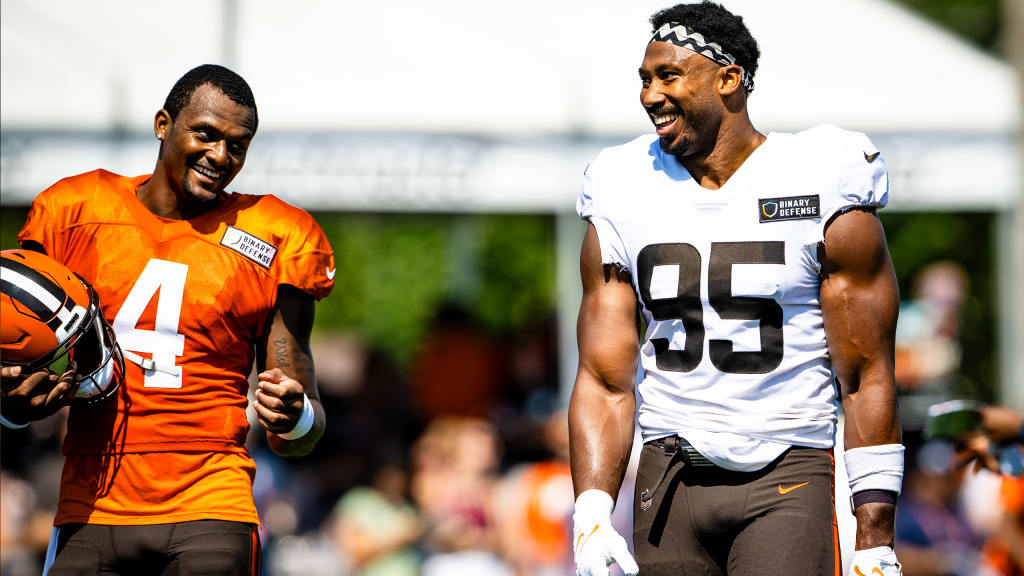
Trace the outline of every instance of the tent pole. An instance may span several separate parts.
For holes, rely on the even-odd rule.
[[[1016,140],[1018,158],[1017,191],[1012,211],[1003,213],[1000,217],[1000,226],[1005,229],[1000,236],[1005,242],[1000,245],[1005,256],[1000,263],[1001,278],[1000,283],[1001,294],[1000,307],[1007,326],[1002,330],[1001,391],[999,399],[1002,403],[1020,410],[1024,410],[1024,304],[1020,301],[1024,283],[1024,168],[1024,148],[1020,140],[1024,135],[1024,91],[1020,91],[1018,105],[1021,111]],[[1006,27],[1004,32],[1005,50],[1009,60],[1016,72],[1020,85],[1024,86],[1024,2],[1003,2]]]
[[[575,212],[560,213],[555,216],[556,237],[557,318],[558,328],[559,374],[559,400],[562,407],[567,408],[577,372],[578,356],[576,333],[576,320],[582,296],[582,289],[579,272],[579,253],[586,227]]]

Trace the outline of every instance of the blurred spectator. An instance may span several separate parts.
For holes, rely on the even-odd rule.
[[[1024,477],[1003,476],[1002,481],[999,502],[1000,517],[998,523],[986,542],[983,556],[986,573],[1001,576],[1024,576]]]
[[[461,306],[447,303],[440,308],[422,347],[414,358],[412,370],[414,386],[413,395],[416,406],[426,421],[447,416],[489,417],[499,402],[499,365],[496,352],[488,337]]]
[[[1024,417],[1006,408],[958,400],[935,405],[930,409],[926,430],[935,440],[926,443],[918,453],[918,469],[910,471],[905,488],[905,500],[897,517],[897,538],[906,574],[969,574],[983,576],[1021,576],[1024,572],[1024,487],[1021,452],[1024,441]],[[980,555],[976,553],[974,542],[985,541]],[[972,532],[969,538],[964,526]]]
[[[287,536],[279,539],[271,546],[272,554],[268,554],[264,559],[264,576],[345,576],[350,574],[350,569],[338,553],[332,541],[324,533],[315,532],[305,536]]]
[[[336,505],[333,529],[334,540],[352,574],[362,576],[417,576],[419,572],[419,558],[412,546],[420,537],[422,529],[418,514],[406,499],[408,480],[405,471],[395,465],[387,465],[378,470],[373,487],[358,487],[349,491]]]
[[[983,555],[985,574],[1004,576],[1024,576],[1024,479],[1021,475],[1021,451],[1024,444],[1024,417],[1006,408],[997,406],[987,406],[982,409],[981,428],[987,438],[991,440],[992,445],[974,446],[975,451],[994,449],[1000,453],[998,458],[981,454],[981,461],[987,463],[989,468],[997,466],[1002,475],[999,479],[999,495],[995,503],[995,521],[988,532]]]
[[[499,520],[499,537],[502,554],[518,576],[563,576],[574,573],[571,537],[571,519],[573,511],[574,494],[568,459],[568,421],[566,411],[558,411],[547,418],[543,435],[552,456],[550,460],[534,463],[525,463],[514,467],[502,478],[496,506]]]
[[[542,461],[550,457],[550,448],[546,444],[544,431],[548,417],[560,408],[560,401],[557,377],[558,372],[557,353],[557,324],[553,317],[547,317],[530,324],[519,331],[501,335],[502,379],[502,388],[501,408],[490,418],[496,426],[503,441],[506,461],[513,463]]]
[[[6,472],[0,474],[0,573],[11,576],[30,575],[38,572],[36,552],[31,544],[30,521],[36,502],[36,494],[31,484]]]
[[[928,265],[918,272],[912,285],[911,299],[901,304],[896,335],[896,356],[895,375],[901,394],[901,421],[904,428],[910,430],[920,430],[923,424],[927,407],[937,402],[949,399],[953,393],[953,377],[960,366],[961,358],[960,336],[961,310],[969,288],[968,275],[958,263],[940,261]]]
[[[320,515],[311,523],[318,526],[323,517],[351,487],[372,485],[379,469],[386,464],[407,462],[409,448],[422,429],[417,411],[412,403],[410,387],[404,372],[388,352],[358,344],[353,338],[336,336],[320,340],[313,352],[319,357],[331,358],[327,363],[329,371],[322,370],[318,362],[317,375],[328,425],[321,443],[307,458],[295,463],[308,471],[309,480],[320,489],[315,500],[317,509],[309,511]]]
[[[492,505],[497,479],[497,468],[501,458],[500,442],[493,427],[483,420],[467,418],[444,418],[432,422],[413,448],[413,464],[412,493],[414,502],[420,510],[427,527],[424,543],[427,557],[423,567],[424,576],[443,574],[449,576],[505,573],[508,569],[495,553],[498,542]]]
[[[916,467],[908,470],[898,508],[895,537],[905,576],[975,576],[978,572],[980,538],[973,532],[959,506],[959,498],[963,469],[957,466],[956,454],[952,443],[934,440],[924,444],[917,452]]]
[[[16,576],[23,574],[36,575],[40,573],[51,532],[53,518],[56,508],[63,457],[60,452],[67,423],[67,408],[24,429],[4,429],[0,439],[0,459],[4,468],[0,474],[0,574]]]

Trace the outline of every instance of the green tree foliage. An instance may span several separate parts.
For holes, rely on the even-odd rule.
[[[444,272],[447,264],[446,230],[445,219],[431,216],[388,216],[359,214],[321,213],[316,218],[327,235],[335,252],[336,272],[334,290],[330,296],[317,305],[316,329],[343,329],[353,331],[372,344],[389,350],[405,357],[418,342],[437,305],[445,296]]]
[[[493,330],[504,330],[520,328],[552,311],[556,272],[553,219],[548,217],[526,216],[484,216],[482,220],[482,244],[480,252],[480,289],[473,301],[472,308],[485,325]]]
[[[992,344],[997,341],[995,317],[997,298],[995,280],[993,216],[989,213],[906,213],[881,211],[880,215],[886,232],[887,240],[899,283],[902,300],[911,298],[914,278],[920,270],[930,263],[943,260],[956,263],[965,270],[970,280],[968,294],[963,306],[960,339],[962,350],[962,362],[956,386],[958,394],[986,401],[993,401],[997,377],[996,349]]]
[[[17,235],[25,221],[28,211],[28,207],[13,207],[3,206],[0,210],[0,250],[14,249],[19,247],[17,241]]]
[[[445,301],[455,301],[467,309],[487,328],[495,332],[515,330],[552,311],[555,273],[553,223],[550,217],[515,215],[422,215],[317,213],[316,217],[335,249],[337,269],[334,292],[317,307],[317,329],[354,331],[372,345],[388,350],[401,360],[407,359],[419,344],[438,306]]]
[[[1002,0],[898,0],[898,2],[942,25],[974,44],[988,51],[1000,52],[1000,42],[1002,11]]]

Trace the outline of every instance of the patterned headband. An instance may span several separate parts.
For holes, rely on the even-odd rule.
[[[710,59],[724,66],[736,64],[736,58],[725,52],[719,44],[714,42],[707,42],[700,33],[687,29],[683,24],[669,22],[663,25],[655,33],[649,42],[666,42],[689,49]],[[740,65],[742,76],[742,84],[748,93],[753,91],[754,86],[753,77]]]

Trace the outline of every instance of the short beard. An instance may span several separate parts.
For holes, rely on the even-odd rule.
[[[674,143],[663,137],[659,139],[659,143],[664,153],[679,157],[686,157],[690,148],[691,141],[685,137]]]
[[[219,199],[220,193],[215,193],[209,196],[205,193],[197,193],[190,184],[187,174],[181,181],[182,191],[190,203],[197,207],[208,208],[217,203]]]
[[[684,116],[688,122],[688,128],[684,128],[682,135],[673,142],[660,137],[659,143],[664,152],[682,158],[702,153],[708,153],[715,147],[718,131],[721,125],[720,119],[708,114],[700,114],[688,111]]]

